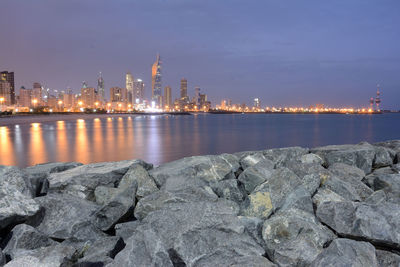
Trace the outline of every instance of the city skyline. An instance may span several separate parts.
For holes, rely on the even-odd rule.
[[[57,3],[40,0],[34,3],[4,0],[0,12],[0,23],[8,26],[4,28],[5,39],[0,42],[0,50],[5,52],[0,57],[0,70],[15,71],[16,91],[22,86],[29,87],[34,82],[40,82],[46,87],[64,91],[69,87],[79,92],[81,81],[87,80],[90,86],[96,87],[98,72],[102,71],[107,92],[112,86],[125,87],[123,74],[130,70],[133,76],[141,78],[147,86],[146,95],[149,99],[151,80],[149,70],[157,52],[161,53],[164,64],[161,90],[170,84],[175,98],[182,76],[191,81],[188,90],[192,91],[195,86],[206,88],[208,96],[215,104],[226,97],[237,103],[248,95],[244,102],[250,105],[255,97],[260,98],[263,104],[281,106],[306,106],[317,103],[333,106],[367,106],[369,98],[375,95],[376,84],[381,84],[384,109],[398,109],[400,96],[400,73],[399,29],[400,19],[397,15],[400,10],[400,3],[393,1],[380,2],[350,1],[337,1],[328,4],[315,1],[278,4],[270,1],[247,1],[243,3],[236,1],[231,6],[219,1],[187,2],[173,1],[169,4],[153,0],[142,3],[97,1],[94,9],[91,1],[86,2],[76,1]],[[101,19],[104,14],[110,15],[107,19]]]

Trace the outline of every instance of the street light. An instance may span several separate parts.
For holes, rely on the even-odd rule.
[[[60,100],[58,102],[60,112],[61,110],[61,106],[63,102]]]
[[[35,109],[36,107],[36,105],[38,101],[37,99],[33,99],[32,102],[34,106]]]

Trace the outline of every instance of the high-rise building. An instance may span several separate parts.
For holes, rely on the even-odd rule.
[[[11,88],[10,83],[6,81],[0,80],[0,97],[1,101],[0,105],[11,105]]]
[[[160,55],[157,55],[157,56],[156,60],[152,66],[152,101],[154,101],[154,103],[160,107],[161,107],[162,97],[162,91],[161,93],[162,88],[161,77],[162,79],[161,72],[161,63]]]
[[[128,100],[127,98],[128,103],[134,103],[134,79],[131,73],[129,71],[126,75],[126,84],[127,94]]]
[[[254,107],[256,108],[260,108],[260,102],[259,98],[254,98]]]
[[[144,90],[145,86],[144,82],[140,79],[136,79],[136,81],[134,83],[134,101],[136,104],[143,103],[144,99]]]
[[[35,82],[33,85],[32,94],[32,99],[36,99],[37,104],[38,106],[42,106],[43,105],[42,92],[42,87],[40,83]]]
[[[73,108],[75,103],[75,96],[72,91],[73,90],[69,89],[64,93],[63,98],[63,104],[64,108],[69,109]]]
[[[29,107],[33,106],[32,99],[32,90],[30,89],[26,89],[26,88],[22,86],[20,89],[19,96],[19,106],[24,107]],[[37,106],[37,104],[35,101],[35,106]]]
[[[116,87],[112,87],[111,89],[110,87],[110,98],[111,102],[122,102],[127,103],[128,101],[127,93],[127,89],[125,88]]]
[[[200,101],[200,89],[199,87],[195,87],[195,91],[194,102],[195,105],[199,105]]]
[[[184,78],[182,78],[180,84],[180,93],[181,99],[186,100],[188,99],[187,90],[187,80]]]
[[[99,99],[102,103],[105,99],[105,95],[104,80],[102,76],[102,74],[100,71],[99,76],[99,77],[97,81],[97,93],[99,97]]]
[[[171,88],[170,86],[166,86],[164,89],[164,108],[172,108],[172,99]]]
[[[2,71],[4,72],[0,72],[0,80],[5,81],[9,83],[10,91],[10,103],[11,105],[15,104],[15,87],[14,76],[14,72]]]
[[[81,100],[83,103],[83,107],[88,108],[94,108],[97,100],[97,96],[95,88],[91,87],[85,87],[81,89]]]

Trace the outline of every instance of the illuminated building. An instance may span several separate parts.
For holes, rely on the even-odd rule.
[[[26,89],[26,88],[22,86],[20,89],[19,96],[19,106],[24,107],[29,107],[33,106],[32,100],[36,98],[33,98],[32,95],[32,90],[30,89]]]
[[[182,78],[180,84],[180,95],[182,100],[184,100],[188,99],[187,90],[187,80],[184,78]]]
[[[136,79],[136,81],[134,83],[134,100],[136,104],[143,103],[144,99],[144,90],[145,86],[143,81],[140,79]]]
[[[131,73],[128,72],[126,75],[126,82],[127,98],[127,102],[131,104],[135,103],[134,102],[134,79]]]
[[[95,103],[97,100],[97,96],[95,88],[91,87],[83,87],[81,90],[81,101],[83,102],[83,106],[86,108],[93,108],[95,107]]]
[[[161,72],[161,64],[160,55],[157,55],[157,56],[156,60],[152,66],[152,102],[153,100],[156,106],[157,104],[160,108],[161,107],[162,97],[162,91],[161,93],[162,88],[161,77],[162,79]]]
[[[99,97],[99,99],[102,103],[105,99],[105,95],[104,80],[102,76],[102,74],[100,71],[99,76],[99,77],[97,81],[97,93]]]
[[[33,85],[32,94],[32,99],[36,99],[37,101],[37,105],[39,106],[43,105],[42,92],[42,87],[40,83],[35,82]]]
[[[9,84],[9,92],[10,98],[9,96],[11,106],[12,105],[15,104],[15,89],[14,76],[14,72],[2,71],[4,72],[0,72],[0,80],[3,81],[8,82]]]
[[[259,98],[255,98],[254,101],[254,107],[259,109],[260,107],[260,102]]]
[[[0,97],[2,100],[0,104],[3,105],[11,105],[11,88],[10,83],[6,81],[0,80]]]
[[[170,86],[166,86],[164,89],[164,108],[172,108],[172,103],[173,105],[172,101],[171,88]]]
[[[128,101],[127,93],[127,89],[125,88],[116,87],[112,87],[111,89],[110,87],[110,98],[111,102],[122,102],[127,103]]]
[[[68,89],[66,93],[63,96],[63,102],[64,108],[68,109],[72,109],[74,107],[75,101],[75,97],[72,91],[73,90]]]
[[[376,99],[375,97],[376,109],[378,111],[380,111],[380,105],[381,101],[380,94],[380,89],[379,85],[377,86]]]

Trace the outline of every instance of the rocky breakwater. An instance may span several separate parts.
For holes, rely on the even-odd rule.
[[[23,169],[0,166],[0,266],[214,266],[400,266],[400,141],[390,141],[375,144],[339,145],[312,148],[293,147],[208,156],[188,157],[156,167],[140,160],[89,164],[71,163],[49,163]]]

